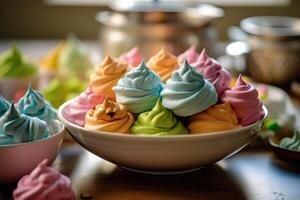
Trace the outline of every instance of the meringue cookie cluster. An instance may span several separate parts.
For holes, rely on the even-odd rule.
[[[56,119],[56,111],[45,101],[43,96],[38,92],[32,89],[30,84],[25,95],[20,99],[19,103],[15,106],[14,102],[10,103],[0,96],[0,145],[14,144],[28,142],[42,139],[50,136],[49,128],[48,128],[52,121]]]
[[[198,55],[195,46],[193,46],[182,54],[178,58],[163,49],[149,59],[147,63],[143,60],[136,47],[129,52],[124,54],[117,60],[107,55],[90,77],[89,94],[84,93],[67,104],[63,112],[65,118],[78,125],[94,131],[102,131],[137,134],[142,135],[170,135],[203,133],[224,131],[252,124],[262,119],[265,115],[256,90],[252,85],[239,78],[235,86],[230,87],[231,76],[218,62],[207,55],[205,49]],[[181,120],[188,122],[182,124]]]

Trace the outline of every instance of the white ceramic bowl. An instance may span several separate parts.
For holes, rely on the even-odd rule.
[[[58,153],[63,140],[63,136],[65,131],[64,125],[56,119],[49,128],[50,130],[51,136],[42,140],[38,140],[31,142],[17,144],[5,145],[0,145],[0,184],[7,183],[11,183],[16,181],[23,176],[30,173],[43,159],[47,158],[50,165],[54,160]]]
[[[58,111],[58,118],[63,122],[70,133],[79,144],[89,151],[106,160],[116,164],[122,167],[128,168],[135,171],[153,173],[171,173],[184,172],[203,167],[221,160],[230,156],[236,153],[248,144],[252,138],[254,138],[261,127],[263,119],[249,126],[223,132],[210,133],[204,134],[183,135],[171,136],[144,136],[116,133],[91,131],[70,122],[63,117],[62,112],[69,101],[61,106]],[[264,106],[265,118],[267,115],[267,110]]]

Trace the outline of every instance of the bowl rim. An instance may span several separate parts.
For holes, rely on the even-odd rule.
[[[10,144],[0,145],[0,151],[3,148],[15,147],[20,146],[31,145],[31,144],[43,142],[51,139],[56,137],[61,134],[63,134],[66,128],[65,129],[65,124],[58,120],[52,120],[60,126],[59,129],[59,131],[52,134],[49,137],[41,139],[28,142],[19,143],[15,144]]]
[[[263,105],[263,109],[265,114],[264,117],[260,120],[252,124],[247,126],[229,130],[225,131],[213,132],[206,133],[192,134],[172,135],[165,136],[149,135],[126,134],[122,133],[113,132],[101,131],[89,130],[85,128],[71,122],[64,118],[62,112],[64,109],[73,99],[70,99],[61,105],[58,110],[57,115],[59,120],[67,127],[69,126],[73,128],[77,129],[81,131],[87,132],[91,134],[95,134],[108,135],[114,137],[138,138],[160,139],[164,139],[164,138],[168,139],[173,138],[189,138],[213,136],[224,134],[240,132],[240,131],[248,129],[262,123],[266,118],[268,116],[268,112],[267,108]]]

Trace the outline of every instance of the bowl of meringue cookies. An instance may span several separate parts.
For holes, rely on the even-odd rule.
[[[57,118],[56,110],[50,105],[38,91],[32,89],[30,84],[25,95],[16,103],[8,101],[0,95],[0,173],[0,183],[10,183],[16,181],[33,170],[39,163],[45,159],[47,159],[49,164],[53,162],[58,153],[63,140],[63,137],[65,130],[64,126]]]
[[[87,150],[106,160],[128,169],[140,172],[151,173],[177,173],[191,171],[219,161],[233,155],[244,147],[255,137],[267,115],[267,110],[259,99],[257,91],[253,85],[245,81],[242,76],[239,76],[234,86],[230,87],[231,75],[214,59],[208,56],[204,48],[200,55],[193,46],[178,57],[163,49],[146,61],[136,47],[118,58],[113,58],[107,55],[90,76],[88,88],[81,94],[63,104],[58,111],[58,117],[64,124],[74,139]]]

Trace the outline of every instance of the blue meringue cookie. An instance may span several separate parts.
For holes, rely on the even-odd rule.
[[[2,97],[2,95],[0,95],[0,117],[4,115],[7,110],[9,109],[9,102]]]
[[[113,91],[115,92],[116,96],[116,101],[121,104],[124,105],[129,112],[136,113],[138,114],[152,109],[156,103],[158,99],[163,88],[163,84],[161,83],[160,79],[154,72],[149,69],[143,61],[138,67],[134,68],[127,72],[123,78],[119,80],[117,86],[113,87]]]
[[[30,84],[25,95],[20,100],[18,104],[18,108],[19,112],[25,115],[32,117],[36,117],[40,119],[48,122],[54,119],[57,119],[57,116],[56,111],[50,104],[46,102],[43,96],[38,92],[33,90],[31,86]]]
[[[202,74],[197,72],[194,67],[190,66],[186,60],[185,60],[182,66],[172,74],[171,78],[166,82],[166,88],[161,92],[163,106],[173,111],[176,115],[181,116],[190,116],[205,110],[212,105],[217,104],[218,96],[214,87],[210,82],[204,79]]]
[[[12,143],[15,144],[19,143],[28,142],[45,138],[49,136],[49,130],[46,122],[35,117],[32,117],[21,114],[21,116],[15,108],[14,104],[13,102],[10,106],[10,107],[6,113],[0,118],[0,132],[4,134],[0,137],[0,143],[3,144],[8,144]]]

